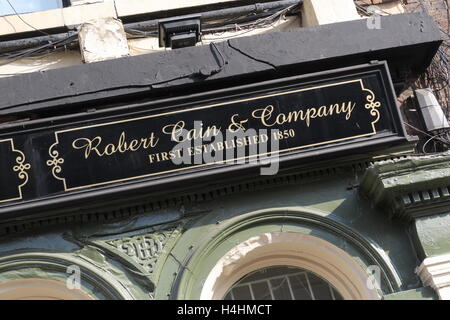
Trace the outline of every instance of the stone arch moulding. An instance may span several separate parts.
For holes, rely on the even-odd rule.
[[[107,299],[121,300],[134,299],[133,295],[116,278],[86,261],[76,258],[57,253],[35,252],[30,252],[4,256],[0,257],[0,282],[6,285],[15,283],[20,284],[16,281],[24,281],[33,279],[51,281],[42,285],[49,287],[51,292],[56,292],[55,281],[65,286],[67,277],[71,275],[67,273],[68,267],[77,265],[80,269],[81,290],[77,295],[94,299],[99,295]],[[9,271],[14,271],[12,276],[8,276]]]
[[[69,289],[64,283],[60,281],[36,278],[29,278],[23,279],[12,280],[4,283],[0,283],[0,300],[91,300],[92,298],[81,290],[75,289]]]
[[[199,299],[221,299],[232,285],[249,273],[269,266],[286,265],[299,267],[315,273],[332,284],[345,299],[352,300],[369,300],[380,299],[376,290],[368,290],[367,285],[367,275],[361,267],[344,251],[326,241],[316,237],[304,234],[292,232],[277,232],[273,233],[265,233],[251,238],[237,245],[219,260],[209,274],[204,285]]]
[[[178,261],[186,261],[179,271],[172,285],[170,297],[174,299],[221,299],[228,289],[242,277],[252,271],[272,265],[278,265],[282,263],[307,269],[321,276],[335,286],[345,299],[379,299],[384,295],[400,290],[401,281],[388,256],[371,241],[341,223],[326,217],[327,213],[302,207],[285,207],[260,210],[237,216],[212,229],[209,234],[202,237],[203,241],[195,245],[196,249],[190,251],[190,256],[178,257]],[[372,264],[380,268],[381,286],[379,290],[369,289],[366,284],[368,277],[365,269]],[[184,235],[189,238],[189,229],[179,240],[174,250],[183,251],[183,246],[192,246],[190,242],[182,240]]]

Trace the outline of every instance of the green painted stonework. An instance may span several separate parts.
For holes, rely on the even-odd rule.
[[[361,183],[360,190],[362,195],[368,198],[376,206],[392,217],[400,218],[412,224],[413,231],[411,235],[420,259],[450,252],[450,153],[436,155],[408,157],[404,159],[384,161],[377,163],[368,169]]]
[[[432,288],[428,287],[423,287],[421,288],[413,289],[386,295],[382,298],[385,300],[438,300],[438,297],[436,293]]]
[[[418,218],[414,221],[417,239],[420,244],[422,249],[421,252],[421,257],[425,258],[437,255],[449,253],[450,251],[450,213]]]

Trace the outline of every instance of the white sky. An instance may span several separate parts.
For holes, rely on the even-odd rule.
[[[53,9],[62,7],[62,0],[9,0],[9,1],[18,13],[25,13]],[[0,0],[0,16],[15,14],[11,7],[6,0]]]

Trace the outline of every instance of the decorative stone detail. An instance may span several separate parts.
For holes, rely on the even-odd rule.
[[[158,259],[163,252],[168,240],[179,234],[179,230],[173,227],[172,229],[145,234],[124,238],[106,241],[105,243],[120,251],[141,265],[147,273],[152,274],[155,270]]]
[[[450,253],[447,254],[426,258],[422,263],[416,270],[424,285],[432,287],[437,293],[441,300],[450,300]]]
[[[397,160],[381,161],[368,168],[360,184],[360,190],[361,194],[370,199],[372,203],[383,210],[388,212],[392,216],[409,219],[425,216],[435,215],[450,212],[450,153],[434,156],[411,156],[404,159]]]
[[[402,195],[401,200],[403,207],[405,212],[408,212],[415,217],[433,214],[433,212],[440,213],[443,211],[438,208],[443,206],[444,211],[450,211],[445,209],[445,207],[449,208],[448,207],[450,199],[450,186],[441,186],[443,187],[434,188],[427,190],[422,190],[414,192],[407,193]],[[432,211],[423,212],[423,207],[427,207]],[[438,212],[435,211],[439,210]]]

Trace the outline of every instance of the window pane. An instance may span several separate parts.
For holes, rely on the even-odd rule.
[[[236,301],[237,300],[252,300],[252,298],[249,287],[246,284],[245,286],[237,287],[233,289],[233,295]]]
[[[294,295],[295,299],[298,300],[312,300],[312,296],[311,296],[307,281],[306,280],[305,275],[306,274],[302,273],[297,275],[293,275],[289,277]]]
[[[14,7],[15,11],[20,14],[25,13],[48,10],[52,9],[61,8],[63,7],[62,0],[9,0],[10,5],[7,0],[0,0],[0,16],[11,15],[15,14],[15,13],[12,7]]]
[[[273,266],[275,267],[266,268],[259,270],[256,271],[249,274],[239,281],[239,284],[249,283],[252,282],[262,280],[279,276],[281,277],[290,274],[294,274],[298,273],[300,269],[296,267],[284,266]]]
[[[292,300],[292,296],[291,296],[286,276],[282,278],[274,279],[270,281],[272,286],[272,290],[274,295],[275,300]]]
[[[239,280],[230,290],[224,299],[231,299],[231,295],[236,300],[245,300],[249,299],[262,300],[320,300],[332,300],[330,299],[342,300],[342,296],[326,281],[313,273],[301,268],[288,266],[275,266],[264,268],[250,273]]]
[[[335,300],[343,300],[343,298],[333,287],[332,289],[334,296]]]
[[[261,282],[258,282],[251,284],[252,289],[256,300],[272,300],[272,298],[269,290],[268,283],[265,281]]]
[[[309,273],[308,276],[313,293],[316,300],[332,300],[332,298],[330,288],[328,283],[324,282],[324,281],[313,274]]]

